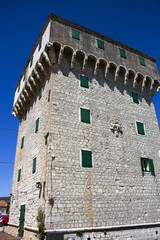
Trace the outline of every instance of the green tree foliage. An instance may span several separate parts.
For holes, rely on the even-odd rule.
[[[45,236],[45,217],[44,210],[40,207],[38,208],[37,223],[38,227],[39,237],[40,240],[44,240]]]
[[[10,206],[10,202],[7,202],[7,206],[6,213],[9,214]]]

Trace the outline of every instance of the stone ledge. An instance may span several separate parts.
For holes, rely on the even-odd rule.
[[[100,231],[104,230],[103,231],[107,230],[108,231],[123,230],[134,229],[145,228],[149,228],[160,227],[160,222],[157,222],[153,223],[144,223],[138,224],[122,225],[112,226],[96,227],[80,228],[63,229],[49,230],[44,231],[47,233],[51,232],[56,233],[60,232],[59,233],[63,232],[66,233],[70,233],[80,231],[84,232],[85,230],[85,232],[88,231],[86,232],[93,231]]]

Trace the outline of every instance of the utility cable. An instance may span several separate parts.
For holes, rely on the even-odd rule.
[[[4,164],[14,164],[14,162],[0,162],[1,165],[1,163]]]

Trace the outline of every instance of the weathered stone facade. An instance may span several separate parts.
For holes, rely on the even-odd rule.
[[[10,219],[8,231],[13,234],[18,234],[20,211],[21,205],[25,205],[24,230],[24,240],[37,239],[38,234],[36,221],[38,206],[44,208],[47,239],[89,239],[158,239],[160,227],[160,201],[159,196],[160,192],[159,185],[160,181],[159,144],[160,137],[152,97],[159,88],[160,84],[158,72],[156,65],[156,59],[123,44],[51,14],[48,19],[40,35],[17,85],[13,109],[13,114],[20,119],[13,180]],[[82,151],[92,153],[91,166],[83,167]],[[82,121],[81,109],[90,110],[90,119],[88,123]],[[82,87],[80,75],[88,77],[89,87]],[[144,134],[138,134],[137,122],[144,126]],[[153,159],[154,173],[149,166],[143,166],[149,163],[149,159]],[[79,32],[79,39],[73,38],[73,29]],[[134,102],[133,93],[137,95],[139,104]],[[126,56],[121,57],[119,48],[125,51]],[[146,63],[140,64],[139,55]],[[101,40],[101,48],[96,44]],[[39,42],[42,36],[42,47]],[[40,123],[35,126],[38,118]],[[55,233],[62,234],[59,238]]]

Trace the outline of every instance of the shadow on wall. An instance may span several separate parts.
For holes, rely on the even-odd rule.
[[[64,49],[63,53],[63,57],[61,57],[61,61],[58,63],[58,59],[56,62],[59,64],[54,64],[53,69],[54,73],[61,71],[64,76],[68,78],[70,71],[74,74],[76,79],[80,80],[80,75],[84,75],[89,76],[89,80],[91,84],[95,80],[103,89],[107,85],[113,92],[116,87],[123,96],[125,90],[132,98],[132,92],[138,93],[139,101],[142,101],[143,97],[148,105],[152,104],[151,89],[151,83],[150,79],[146,78],[145,83],[142,75],[140,74],[136,75],[134,71],[130,69],[127,73],[126,69],[122,66],[117,66],[116,64],[112,63],[107,64],[103,59],[99,61],[99,63],[96,67],[96,57],[89,55],[85,64],[84,55],[82,52],[78,51],[75,57],[74,64],[74,69],[71,63],[73,55],[71,49]],[[106,90],[106,98],[107,96],[107,88]],[[58,54],[55,56],[58,57]],[[56,47],[56,51],[58,50]]]

